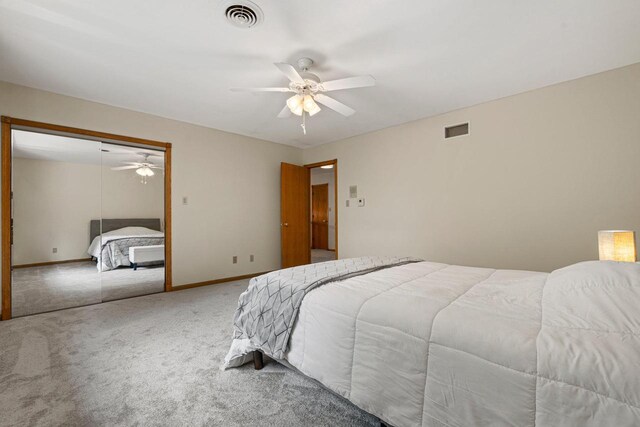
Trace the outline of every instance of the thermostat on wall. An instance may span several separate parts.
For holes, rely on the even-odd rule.
[[[357,198],[357,185],[353,185],[349,187],[350,194],[350,198]]]

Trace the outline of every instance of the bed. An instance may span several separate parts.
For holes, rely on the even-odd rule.
[[[360,258],[304,266],[275,272],[253,279],[241,297],[235,317],[232,345],[223,367],[232,368],[253,360],[260,368],[262,352],[310,377],[392,426],[640,426],[640,265],[635,263],[583,262],[548,273],[465,267],[408,259],[380,258]]]
[[[140,218],[136,219],[106,219],[90,221],[90,245],[87,251],[96,262],[99,271],[109,271],[123,266],[130,267],[129,252],[130,248],[136,247],[164,245],[164,234],[161,230],[161,220],[157,218]]]

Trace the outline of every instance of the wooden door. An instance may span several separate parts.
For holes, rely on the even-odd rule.
[[[281,162],[281,260],[282,268],[286,268],[310,263],[310,229],[309,225],[310,209],[309,199],[310,185],[310,174],[308,168]]]
[[[311,220],[312,228],[312,249],[328,249],[328,184],[312,185],[312,216]]]

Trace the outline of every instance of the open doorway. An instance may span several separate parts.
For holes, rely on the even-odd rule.
[[[310,168],[311,220],[311,263],[315,263],[335,260],[335,193],[334,164]]]
[[[313,263],[339,259],[337,190],[338,186],[338,163],[336,159],[302,166],[281,162],[281,268],[286,268]],[[313,213],[314,202],[313,195],[315,185],[318,185],[315,192],[320,199],[316,199],[316,214]],[[313,227],[316,227],[315,244]]]

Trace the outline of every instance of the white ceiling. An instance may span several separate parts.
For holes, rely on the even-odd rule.
[[[29,86],[282,143],[305,147],[324,143],[618,67],[640,61],[640,0],[492,0],[488,1],[466,0],[253,0],[264,10],[264,23],[252,29],[239,29],[223,21],[224,0],[161,1],[151,0],[0,0],[0,80]],[[279,61],[294,63],[300,56],[309,56],[318,63],[314,71],[324,80],[364,74],[374,75],[377,87],[334,92],[336,99],[358,110],[355,115],[347,119],[326,108],[307,122],[308,135],[303,136],[297,118],[276,119],[288,95],[283,93],[230,93],[230,86],[282,86],[287,81],[271,63]]]
[[[123,166],[125,162],[141,162],[146,154],[153,156],[148,159],[155,164],[160,166],[164,164],[164,153],[159,151],[118,145],[97,141],[46,134],[17,130],[13,130],[12,135],[12,148],[14,157],[31,159],[77,163],[92,164],[108,166]]]

